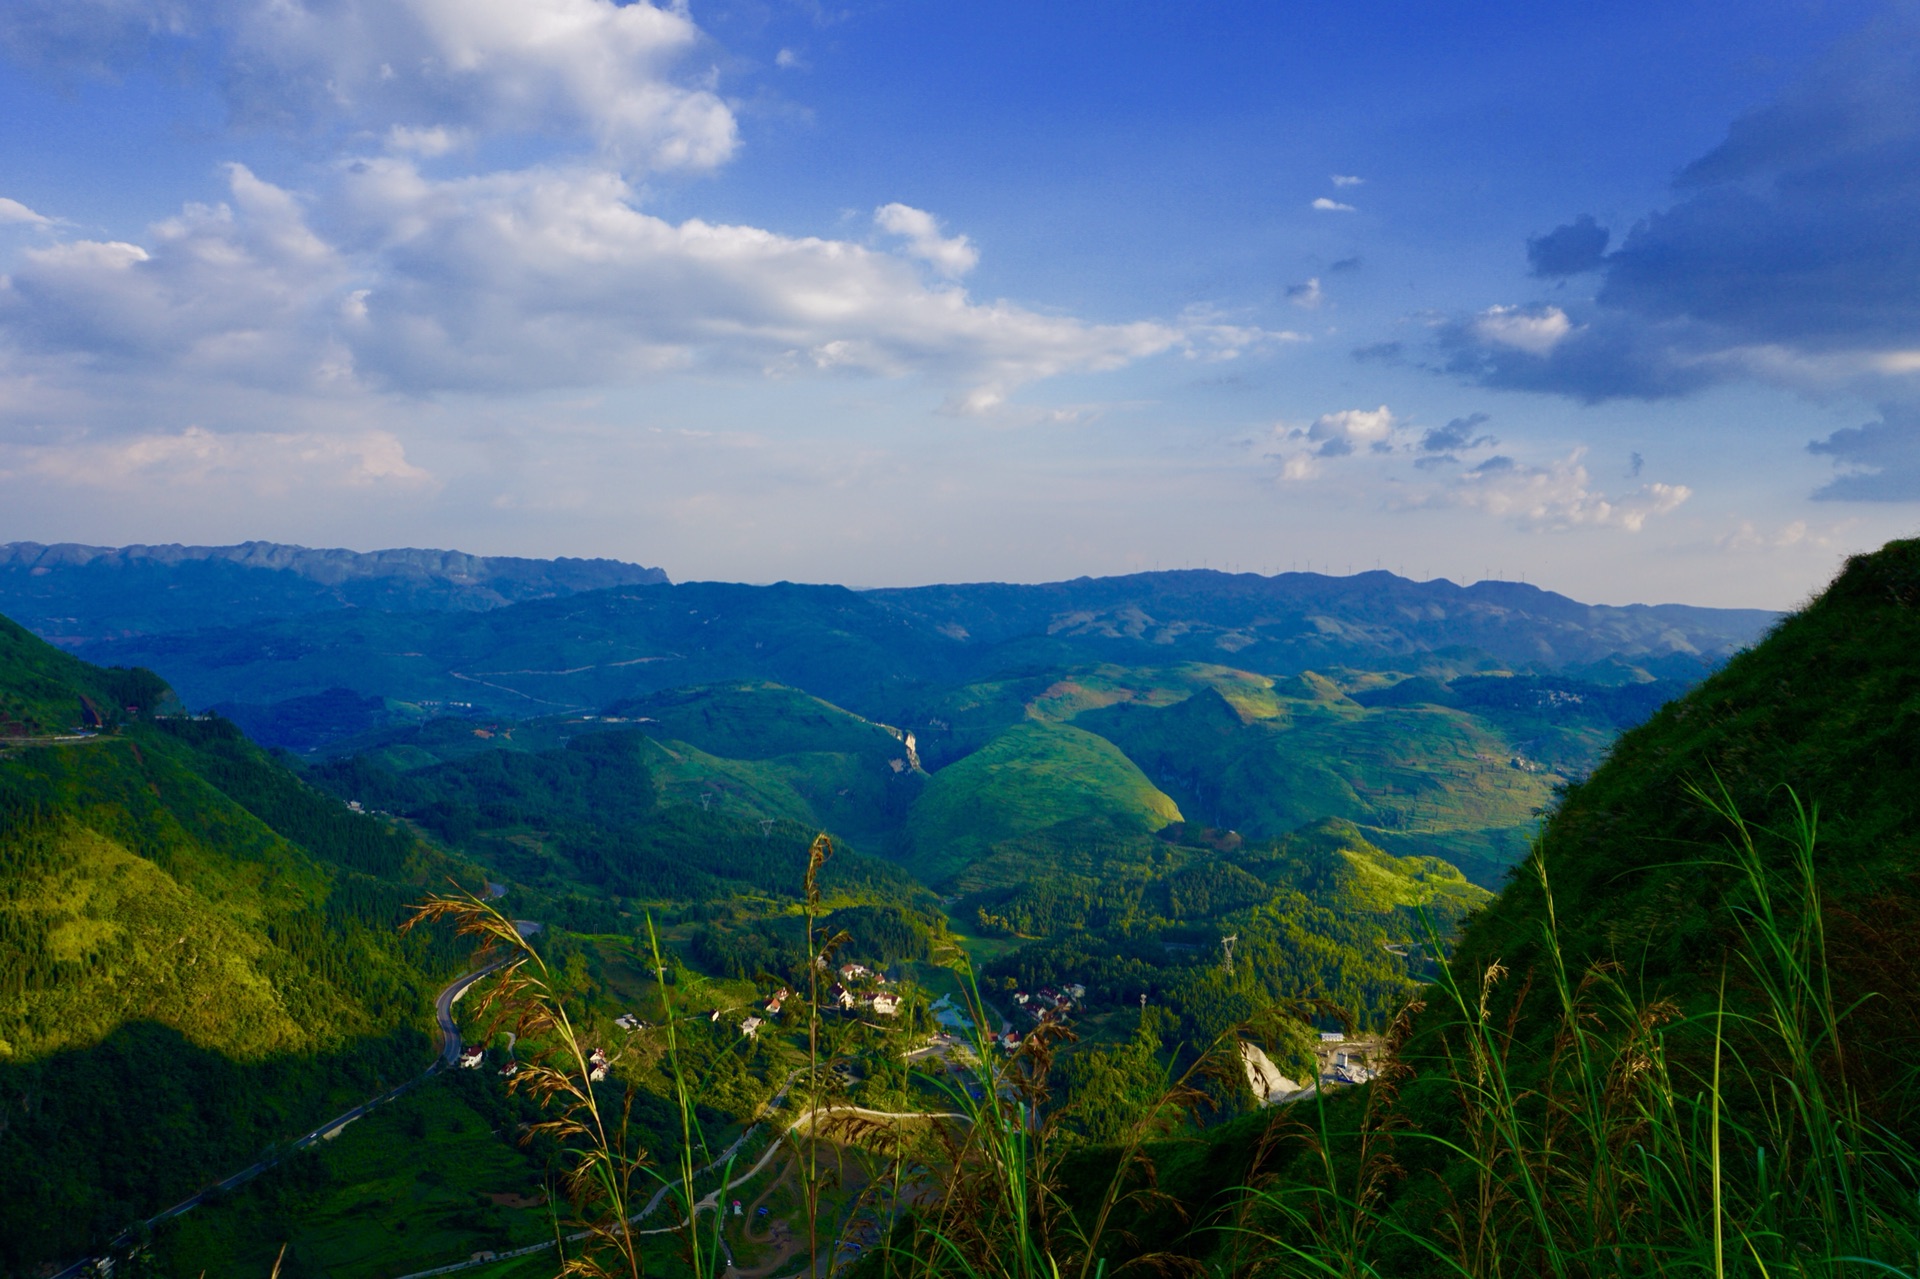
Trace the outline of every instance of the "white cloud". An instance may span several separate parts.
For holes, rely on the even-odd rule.
[[[51,220],[19,202],[10,198],[0,197],[0,225],[16,225],[23,224],[44,227],[51,225]]]
[[[1530,530],[1563,530],[1578,527],[1604,527],[1639,533],[1648,519],[1671,513],[1693,495],[1687,486],[1652,482],[1617,498],[1596,490],[1582,460],[1585,450],[1578,450],[1546,466],[1529,466],[1503,456],[1493,457],[1466,472],[1436,500],[1477,509]]]
[[[1286,291],[1287,298],[1293,305],[1307,309],[1316,309],[1323,303],[1325,296],[1318,277],[1314,277],[1301,284],[1290,286]]]
[[[471,145],[471,136],[466,130],[450,129],[443,126],[413,127],[396,124],[389,129],[386,140],[388,150],[395,153],[416,155],[425,158],[438,157]]]
[[[229,203],[192,207],[155,226],[142,244],[72,240],[28,251],[11,279],[0,280],[0,345],[45,361],[44,376],[210,377],[287,392],[420,394],[622,384],[685,368],[921,376],[954,389],[950,407],[963,413],[993,410],[1023,385],[1064,373],[1108,371],[1169,350],[1216,360],[1293,337],[1195,314],[1170,322],[1095,323],[972,298],[954,283],[929,284],[904,256],[849,242],[690,219],[675,224],[638,210],[628,181],[606,168],[534,169],[464,178],[429,179],[407,159],[391,156],[350,164],[321,195],[303,199],[232,165]],[[882,221],[910,239],[905,251],[961,269],[977,256],[964,237],[943,237],[928,214],[888,205]]]
[[[337,359],[312,303],[346,278],[347,263],[308,228],[300,204],[291,194],[258,179],[242,165],[229,167],[230,204],[194,205],[151,228],[147,244],[73,240],[26,251],[11,278],[0,278],[0,334],[25,351],[78,357],[92,369],[163,368],[194,376],[222,376],[246,383],[285,385],[311,382],[321,366]]]
[[[803,56],[793,49],[783,47],[777,53],[774,60],[776,66],[785,69],[807,70],[808,65]]]
[[[1575,330],[1566,313],[1558,307],[1548,306],[1526,309],[1510,306],[1494,306],[1480,313],[1470,325],[1474,335],[1486,342],[1519,350],[1538,357],[1548,354]]]
[[[1330,176],[1330,181],[1337,187],[1344,188],[1362,185],[1365,180],[1359,176],[1335,174]]]
[[[1305,431],[1305,438],[1319,445],[1318,454],[1324,457],[1344,456],[1363,446],[1384,445],[1390,440],[1398,421],[1386,405],[1382,405],[1373,410],[1345,410],[1322,415]]]
[[[358,431],[341,434],[298,432],[215,432],[196,426],[174,433],[141,433],[130,438],[63,445],[0,445],[0,480],[30,478],[93,490],[138,491],[150,485],[219,486],[236,483],[251,491],[273,495],[318,488],[389,486],[413,491],[434,486],[432,475],[408,461],[401,441],[386,431]]]
[[[1318,197],[1312,201],[1311,207],[1316,210],[1321,211],[1352,212],[1358,211],[1355,206],[1339,202],[1326,197]]]
[[[895,201],[880,207],[874,213],[874,223],[883,231],[906,239],[910,254],[926,262],[941,274],[951,279],[957,279],[971,271],[978,262],[979,253],[966,236],[942,237],[937,219],[929,213]]]
[[[392,125],[417,130],[472,128],[507,133],[584,131],[629,169],[705,169],[725,162],[738,144],[734,114],[713,88],[677,74],[703,38],[683,6],[608,0],[176,0],[148,5],[117,0],[13,0],[0,18],[0,40],[20,56],[109,66],[136,63],[154,37],[202,43],[226,59],[221,80],[235,113],[244,120],[307,131],[341,120],[383,134]]]
[[[1298,481],[1317,477],[1320,473],[1320,460],[1348,456],[1363,448],[1374,453],[1392,452],[1392,440],[1402,424],[1385,404],[1371,410],[1353,409],[1323,414],[1306,427],[1276,427],[1273,434],[1281,440],[1306,446],[1276,456],[1282,461],[1281,480]]]
[[[1830,550],[1846,546],[1847,534],[1861,522],[1854,519],[1823,526],[1814,526],[1803,520],[1793,520],[1768,532],[1747,519],[1740,522],[1735,530],[1717,539],[1715,545],[1722,550],[1732,552],[1784,550],[1802,547]]]

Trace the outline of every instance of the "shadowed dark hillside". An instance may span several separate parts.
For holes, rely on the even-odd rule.
[[[0,621],[0,702],[16,725],[60,729],[92,713],[97,730],[0,739],[0,1273],[24,1273],[42,1261],[72,1257],[199,1188],[214,1169],[227,1173],[262,1146],[322,1117],[345,1095],[351,1104],[429,1063],[432,991],[465,966],[467,949],[432,931],[401,938],[394,929],[425,883],[483,883],[473,868],[304,784],[223,721],[154,716],[171,694],[150,672],[97,670]]]

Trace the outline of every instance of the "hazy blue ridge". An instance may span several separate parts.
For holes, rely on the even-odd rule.
[[[618,586],[661,584],[668,580],[663,570],[607,559],[484,557],[453,551],[406,548],[361,552],[252,541],[233,546],[131,545],[117,548],[26,542],[0,544],[0,610],[43,637],[68,646],[101,638],[203,628],[211,622],[227,625],[341,609],[420,610],[483,610],[526,600]]]
[[[998,672],[1099,662],[1142,664],[1205,661],[1272,675],[1333,668],[1410,669],[1426,654],[1464,648],[1534,669],[1629,663],[1644,678],[1697,680],[1764,633],[1779,616],[1766,611],[1587,605],[1521,584],[1414,582],[1382,572],[1336,578],[1310,574],[1256,575],[1185,571],[1032,586],[993,584],[857,592],[833,585],[685,583],[641,590],[626,586],[511,604],[484,612],[335,610],[73,644],[90,661],[158,669],[196,708],[225,703],[259,706],[341,690],[363,697],[474,704],[492,713],[521,716],[599,707],[676,687],[741,679],[777,680],[874,718],[893,721],[930,686],[965,682]],[[202,624],[244,615],[245,608],[220,606],[199,613]]]

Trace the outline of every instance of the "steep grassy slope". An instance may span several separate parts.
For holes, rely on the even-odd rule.
[[[1566,795],[1544,830],[1543,847],[1566,955],[1574,966],[1617,958],[1649,989],[1672,989],[1688,1000],[1703,999],[1733,937],[1731,908],[1743,890],[1727,859],[1728,825],[1688,796],[1689,786],[1722,787],[1749,822],[1786,830],[1793,819],[1789,791],[1820,811],[1818,875],[1829,905],[1835,979],[1843,992],[1879,991],[1858,1017],[1886,1033],[1862,1034],[1856,1051],[1874,1060],[1884,1088],[1904,1079],[1915,1047],[1915,970],[1910,946],[1893,941],[1920,925],[1920,541],[1903,541],[1851,560],[1825,594],[1701,686],[1619,740],[1605,766]],[[1538,882],[1521,875],[1464,937],[1460,963],[1464,972],[1498,954],[1518,971],[1537,964],[1544,902]],[[1763,838],[1761,848],[1785,871],[1786,845]]]
[[[463,949],[425,934],[403,941],[393,933],[404,903],[451,873],[478,884],[471,870],[301,784],[222,723],[130,718],[114,730],[72,743],[18,746],[0,755],[0,1223],[0,1269],[12,1274],[32,1261],[74,1253],[180,1197],[321,1112],[336,1096],[365,1097],[383,1073],[397,1080],[429,1061],[430,992],[465,961]],[[0,668],[0,688],[20,705],[72,706],[102,690],[163,686],[145,674],[95,671],[11,631],[15,644]]]
[[[1181,818],[1177,806],[1110,742],[1072,726],[1034,722],[1007,730],[982,749],[936,774],[908,816],[909,863],[923,878],[936,883],[1014,841],[1048,840],[1086,844],[1150,833]]]

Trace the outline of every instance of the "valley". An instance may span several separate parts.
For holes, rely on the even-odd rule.
[[[240,556],[77,556],[78,566],[0,582],[0,600],[31,590],[39,617],[80,617],[116,591],[133,625],[54,634],[70,651],[0,626],[0,871],[0,1099],[6,1106],[8,1268],[67,1261],[276,1149],[291,1157],[131,1239],[158,1274],[270,1267],[284,1242],[283,1274],[394,1276],[495,1252],[471,1274],[541,1274],[552,1258],[503,1256],[553,1236],[559,1144],[521,1141],[539,1110],[504,1074],[528,1047],[468,1009],[478,1063],[393,1095],[433,1062],[434,1002],[472,949],[442,929],[397,933],[410,905],[462,887],[541,927],[531,942],[583,1033],[608,1050],[607,1083],[633,1089],[635,1134],[659,1166],[741,1140],[761,1179],[699,1193],[792,1205],[789,1164],[764,1158],[769,1112],[810,1058],[801,998],[812,926],[874,982],[825,999],[824,1072],[809,1095],[855,1115],[946,1113],[982,1063],[942,1033],[942,1018],[1007,1047],[1071,1031],[1055,1071],[1123,1111],[1064,1120],[1079,1143],[1111,1141],[1141,1081],[1280,1003],[1306,1017],[1270,1027],[1269,1064],[1292,1080],[1319,1078],[1311,1032],[1379,1035],[1436,970],[1434,946],[1491,903],[1561,794],[1599,767],[1616,739],[1761,634],[1773,616],[1698,609],[1599,609],[1510,584],[1181,573],[1055,584],[856,592],[826,587],[672,584],[640,570],[511,568],[545,598],[484,598],[434,584],[444,562],[389,552],[318,591],[313,558],[256,550]],[[188,628],[140,592],[172,590],[170,571],[207,600],[245,588],[247,607],[208,609],[230,624]],[[745,1219],[725,1240],[746,1274],[793,1250]],[[876,1211],[853,1177],[819,1204],[832,1238]],[[316,1143],[299,1135],[374,1096],[393,1098]],[[1206,1094],[1221,1117],[1260,1110],[1230,1079]],[[806,849],[820,831],[835,843],[809,897]],[[99,1098],[142,1117],[127,1129],[100,1125]],[[690,1086],[699,1122],[683,1131],[671,1098]],[[666,1228],[649,1244],[664,1265],[678,1245]]]

